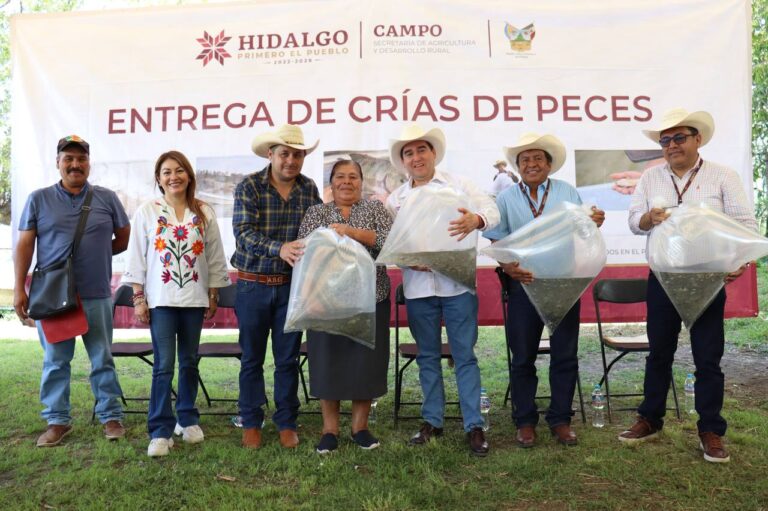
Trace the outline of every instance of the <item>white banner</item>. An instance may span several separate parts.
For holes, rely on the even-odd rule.
[[[577,185],[583,198],[607,210],[605,227],[610,264],[644,264],[644,238],[630,235],[626,220],[632,181],[661,155],[658,147],[639,132],[657,124],[663,111],[676,106],[713,113],[717,133],[702,156],[732,166],[742,174],[745,188],[751,192],[750,126],[751,122],[751,21],[749,0],[648,0],[446,1],[364,0],[283,1],[43,15],[25,14],[12,19],[13,79],[13,216],[15,224],[30,191],[56,182],[55,148],[58,138],[76,132],[91,143],[91,182],[116,190],[129,213],[154,194],[153,169],[157,155],[172,148],[183,151],[197,167],[200,195],[216,207],[229,256],[234,251],[231,231],[232,189],[244,175],[261,169],[267,163],[249,151],[253,136],[286,122],[301,124],[308,140],[320,139],[320,148],[306,160],[304,171],[322,187],[327,164],[344,154],[364,163],[367,193],[382,198],[405,178],[387,163],[388,139],[397,135],[406,121],[444,129],[449,150],[440,168],[465,175],[489,191],[496,171],[492,165],[523,131],[550,132],[561,138],[568,149],[566,165],[555,176]],[[115,271],[123,269],[118,256]]]

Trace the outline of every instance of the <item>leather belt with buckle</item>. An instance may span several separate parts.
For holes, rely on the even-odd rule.
[[[263,274],[246,272],[238,270],[237,274],[239,280],[242,280],[250,282],[255,282],[269,286],[277,286],[290,283],[291,276],[286,274]]]

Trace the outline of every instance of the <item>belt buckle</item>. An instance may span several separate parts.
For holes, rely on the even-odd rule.
[[[267,281],[266,284],[271,286],[280,285],[283,283],[283,276],[281,275],[267,275],[266,277]]]

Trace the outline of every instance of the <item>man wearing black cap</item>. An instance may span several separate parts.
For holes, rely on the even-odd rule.
[[[103,426],[106,439],[115,440],[126,434],[121,422],[123,414],[119,398],[122,394],[115,370],[110,348],[112,340],[111,269],[112,255],[126,250],[130,232],[130,222],[115,192],[89,183],[89,144],[77,135],[70,135],[58,141],[56,163],[62,179],[54,185],[34,191],[28,198],[19,223],[19,235],[15,252],[15,272],[14,305],[16,313],[22,322],[28,321],[29,302],[25,284],[36,246],[38,266],[45,267],[65,259],[70,253],[81,211],[87,196],[91,194],[90,211],[74,261],[75,283],[88,324],[88,332],[82,336],[91,364],[90,382],[97,402],[95,412]],[[44,354],[40,393],[41,401],[45,407],[42,414],[49,427],[37,440],[37,447],[57,446],[72,430],[69,399],[70,383],[70,363],[74,354],[75,338],[51,344],[47,341],[41,325],[37,322],[38,331]]]

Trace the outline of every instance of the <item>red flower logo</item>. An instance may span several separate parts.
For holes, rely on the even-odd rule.
[[[192,280],[196,282],[198,281],[199,277],[198,273],[195,271],[193,271]]]
[[[204,37],[196,39],[203,47],[203,49],[195,59],[203,61],[203,66],[205,66],[213,59],[217,60],[222,66],[224,63],[224,59],[232,57],[231,56],[224,47],[231,38],[231,36],[225,36],[223,29],[218,36],[213,37],[206,31],[204,31]]]
[[[183,241],[187,239],[189,233],[186,227],[181,225],[179,226],[175,226],[173,229],[173,234],[177,241]]]
[[[169,270],[166,269],[162,274],[161,277],[163,283],[167,283],[170,281],[171,277]]]

